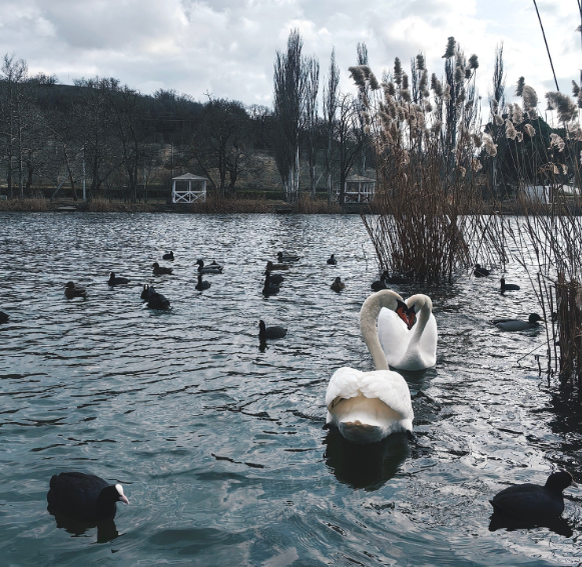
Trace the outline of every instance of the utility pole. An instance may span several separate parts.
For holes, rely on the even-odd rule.
[[[82,150],[83,154],[82,165],[82,171],[83,175],[82,179],[83,199],[83,201],[86,201],[86,181],[85,160],[85,145],[83,145]]]

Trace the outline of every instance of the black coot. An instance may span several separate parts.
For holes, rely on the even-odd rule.
[[[570,486],[577,486],[569,472],[565,471],[559,471],[550,475],[544,486],[528,483],[509,487],[496,494],[490,501],[496,513],[513,517],[527,519],[531,521],[542,520],[553,517],[559,517],[564,509],[563,490]]]
[[[64,472],[52,477],[50,481],[50,488],[47,494],[48,508],[51,513],[55,512],[71,518],[86,521],[98,521],[114,517],[116,512],[116,502],[120,501],[129,504],[128,500],[124,494],[121,484],[110,485],[103,479],[94,475],[78,472]]]

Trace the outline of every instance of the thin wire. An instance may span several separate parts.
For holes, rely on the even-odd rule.
[[[582,44],[582,5],[581,0],[577,0],[578,6],[580,12],[581,24],[579,30],[580,28],[581,38],[581,46]],[[580,83],[582,86],[582,69],[580,69]]]
[[[546,38],[545,32],[543,27],[541,19],[537,5],[536,0],[533,0],[536,11],[542,32],[547,51],[555,82],[558,93],[560,91],[557,80],[549,48]]]

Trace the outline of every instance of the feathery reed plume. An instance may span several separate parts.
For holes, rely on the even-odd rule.
[[[538,99],[536,91],[530,86],[524,84],[521,89],[521,94],[523,102],[524,110],[529,113],[535,112],[537,111]]]
[[[560,152],[562,152],[565,148],[565,143],[562,137],[554,133],[550,133],[550,148],[555,148]]]
[[[571,98],[560,92],[548,92],[545,96],[549,103],[557,110],[559,119],[562,123],[567,123],[577,116],[578,108]]]
[[[523,76],[518,79],[518,81],[516,85],[515,95],[521,97],[523,94],[523,89],[525,85],[525,80]]]
[[[477,182],[477,172],[483,168],[480,160],[475,158],[477,147],[485,143],[489,153],[496,154],[497,148],[491,137],[481,137],[475,112],[477,101],[475,90],[469,85],[468,78],[479,65],[476,57],[469,59],[469,66],[453,38],[449,38],[445,66],[446,74],[444,84],[432,73],[430,86],[433,97],[427,90],[429,75],[423,59],[415,59],[418,66],[411,76],[425,82],[414,91],[415,102],[411,100],[408,77],[397,58],[394,65],[393,82],[383,84],[383,101],[371,102],[370,113],[373,125],[378,180],[373,209],[377,216],[361,216],[376,251],[380,267],[414,280],[431,284],[449,282],[475,262],[477,250],[480,258],[505,257],[503,244],[497,236],[497,220],[480,215],[485,206]]]

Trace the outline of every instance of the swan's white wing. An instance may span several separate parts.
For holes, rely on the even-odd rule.
[[[397,366],[400,360],[404,357],[409,345],[411,334],[406,325],[398,315],[394,311],[384,308],[382,308],[378,317],[378,337],[387,361],[390,366]]]
[[[403,377],[398,373],[387,370],[381,370],[369,372],[363,372],[347,367],[342,367],[333,374],[326,392],[326,405],[329,409],[332,402],[338,398],[349,399],[361,395],[370,399],[379,399],[402,416],[402,419],[413,419],[413,413],[409,388]]]
[[[341,367],[332,376],[327,388],[325,401],[327,408],[337,398],[349,399],[358,395],[361,381],[361,376],[365,373],[349,367]]]
[[[402,416],[402,419],[413,419],[413,412],[409,387],[405,380],[399,373],[387,370],[378,370],[362,374],[360,390],[365,397],[370,398],[378,398],[391,408]]]

